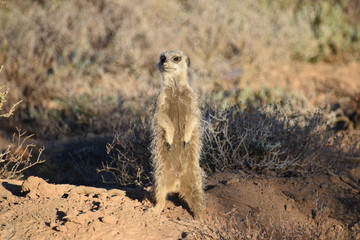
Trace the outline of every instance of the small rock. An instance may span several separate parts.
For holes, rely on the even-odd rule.
[[[21,192],[26,193],[29,198],[34,199],[41,197],[57,198],[61,198],[64,194],[64,192],[70,187],[67,185],[56,185],[47,183],[46,181],[38,177],[30,176],[28,179],[23,182]]]
[[[63,232],[67,231],[67,229],[65,225],[58,225],[60,226],[56,226],[55,229],[58,231]]]
[[[102,218],[101,217],[101,222],[111,224],[116,224],[118,219],[116,218],[118,217],[112,216],[106,216]]]
[[[75,223],[82,224],[86,224],[89,220],[93,219],[93,213],[91,212],[87,212],[80,214],[76,216],[69,217],[68,220]]]
[[[284,207],[285,211],[286,211],[290,212],[292,209],[293,208],[292,205],[288,204],[285,204]]]
[[[104,194],[101,194],[98,196],[99,200],[103,202],[106,201],[107,197],[107,194],[103,193]]]

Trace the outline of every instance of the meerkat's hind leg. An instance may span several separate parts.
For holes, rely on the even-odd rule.
[[[189,181],[189,179],[187,179],[181,183],[180,195],[181,195],[184,200],[185,200],[193,214],[194,218],[198,220],[202,221],[203,217],[204,201],[204,193],[200,184]]]
[[[204,199],[203,195],[202,190],[196,190],[191,194],[184,197],[184,198],[189,206],[192,212],[193,212],[194,218],[200,221],[204,220],[203,219],[203,210],[204,206],[203,199]]]
[[[155,206],[151,208],[151,212],[152,212],[156,215],[160,215],[163,210],[165,207],[166,200],[167,194],[168,193],[164,186],[159,186],[155,188],[155,202],[156,200]]]

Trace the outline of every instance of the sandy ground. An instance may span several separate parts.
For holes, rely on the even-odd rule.
[[[194,220],[184,206],[175,197],[173,201],[168,201],[166,210],[159,216],[155,216],[147,209],[152,205],[147,198],[148,192],[140,188],[116,189],[97,188],[81,186],[48,184],[42,178],[30,177],[25,181],[7,180],[0,180],[0,239],[242,239],[278,239],[286,237],[290,239],[305,239],[310,236],[320,239],[360,239],[360,168],[354,168],[347,175],[323,174],[314,174],[293,178],[247,175],[243,173],[221,173],[207,178],[206,193],[207,205],[204,223]]]

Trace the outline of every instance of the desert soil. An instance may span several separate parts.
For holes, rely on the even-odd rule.
[[[360,239],[360,164],[352,164],[348,169],[340,172],[325,171],[314,173],[284,174],[280,176],[273,173],[258,175],[254,173],[230,172],[217,173],[206,178],[206,214],[203,222],[194,221],[184,204],[175,198],[167,202],[167,206],[162,215],[154,216],[148,209],[152,205],[148,198],[150,189],[141,187],[123,188],[117,186],[97,187],[48,183],[41,178],[32,176],[24,180],[0,180],[0,239],[129,239]],[[254,84],[263,84],[301,91],[315,106],[336,94],[338,89],[352,93],[360,90],[360,63],[355,63],[344,64],[292,65],[271,70],[262,81],[260,77]],[[2,146],[7,143],[8,139],[0,139]]]
[[[360,168],[354,168],[346,175],[326,174],[310,174],[294,177],[256,176],[240,172],[215,174],[207,179],[206,190],[207,207],[204,222],[195,221],[184,206],[177,201],[167,201],[167,207],[161,216],[154,216],[148,209],[151,205],[147,197],[149,192],[140,188],[117,189],[113,188],[100,188],[59,184],[50,184],[38,177],[29,177],[26,181],[0,180],[0,239],[222,239],[236,239],[246,237],[250,239],[279,239],[285,237],[292,239],[304,239],[305,235],[323,239],[360,239]]]

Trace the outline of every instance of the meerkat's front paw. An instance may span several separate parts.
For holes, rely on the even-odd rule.
[[[165,139],[166,145],[168,149],[171,149],[173,145],[173,140],[174,136],[171,131],[167,132],[166,131]]]
[[[193,135],[185,133],[185,135],[183,139],[183,143],[184,147],[188,146],[191,140],[192,136]]]
[[[173,144],[171,144],[167,142],[166,141],[166,145],[169,151],[171,148],[172,150]]]

